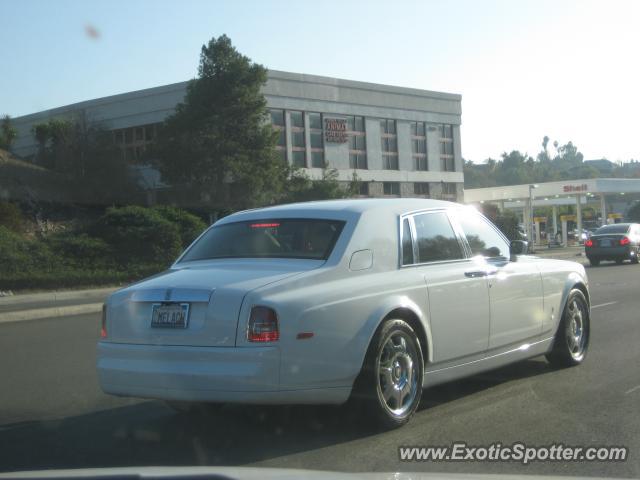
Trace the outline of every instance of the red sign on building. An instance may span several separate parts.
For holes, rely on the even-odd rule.
[[[589,189],[587,184],[582,184],[580,185],[563,185],[563,192],[567,193],[571,193],[575,192],[577,193],[581,192],[585,192]]]
[[[348,139],[347,136],[347,126],[346,119],[329,118],[325,118],[324,123],[325,131],[324,129],[325,140],[326,142],[337,143],[346,143]]]

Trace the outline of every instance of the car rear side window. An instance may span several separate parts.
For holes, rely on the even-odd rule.
[[[343,221],[313,219],[263,219],[257,220],[224,224],[212,227],[186,252],[180,262],[226,258],[294,258],[324,260],[328,258],[344,226]]]
[[[464,233],[473,256],[479,255],[490,258],[494,257],[505,258],[509,258],[509,244],[488,221],[476,213],[465,211],[457,212],[457,219]]]
[[[607,234],[614,234],[627,233],[628,229],[629,229],[629,225],[625,224],[617,225],[607,225],[600,228],[595,232],[596,235]]]
[[[418,249],[419,263],[438,261],[454,260],[464,258],[463,252],[446,213],[442,212],[419,214],[414,216],[414,219]]]

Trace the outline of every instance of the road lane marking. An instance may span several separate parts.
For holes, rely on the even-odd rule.
[[[635,391],[640,389],[640,385],[636,385],[638,386],[632,388],[625,392],[625,396],[627,394],[629,394]]]
[[[611,301],[613,302],[602,303],[604,304],[593,305],[592,304],[591,309],[598,308],[614,304],[619,303],[616,301]]]

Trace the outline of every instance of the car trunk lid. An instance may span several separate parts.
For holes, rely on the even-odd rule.
[[[194,262],[170,270],[115,293],[110,299],[107,319],[108,341],[122,343],[186,346],[234,346],[242,302],[246,293],[256,288],[294,276],[318,267],[325,262],[313,260],[278,260],[256,259],[252,260],[225,260]],[[152,326],[152,319],[154,307],[187,305],[188,311],[185,326],[179,323],[175,325]]]
[[[608,247],[616,247],[620,246],[620,240],[628,235],[624,233],[616,234],[612,233],[610,234],[591,235],[590,239],[593,243],[593,247],[607,248]]]

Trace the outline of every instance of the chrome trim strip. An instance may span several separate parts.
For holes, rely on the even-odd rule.
[[[208,303],[214,291],[215,290],[188,288],[163,288],[159,289],[147,289],[135,290],[131,297],[131,302],[192,302],[190,303],[199,302]]]

